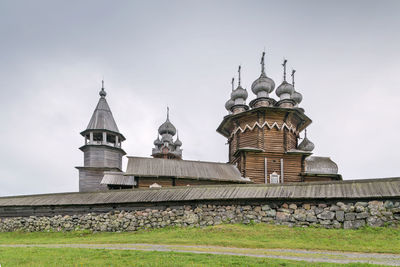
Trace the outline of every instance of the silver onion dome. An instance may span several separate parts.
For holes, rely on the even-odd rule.
[[[158,131],[160,135],[169,134],[173,136],[176,134],[176,129],[174,125],[169,121],[169,107],[167,107],[167,118],[165,122],[159,127]]]
[[[300,104],[303,98],[301,94],[302,93],[300,93],[296,91],[295,90],[291,96],[291,100],[292,99],[298,104]]]
[[[259,97],[263,96],[262,93],[263,92],[267,93],[266,94],[265,96],[273,91],[275,87],[275,84],[273,80],[265,75],[263,72],[260,77],[254,81],[251,87],[253,93]]]
[[[293,94],[294,90],[294,89],[293,85],[292,85],[286,81],[284,81],[277,87],[276,91],[276,95],[279,97],[280,97],[285,94],[288,94],[290,96]]]
[[[159,136],[157,136],[157,139],[152,143],[156,146],[158,146],[163,144],[161,140],[160,141]]]
[[[265,52],[263,52],[262,55],[260,65],[261,63],[261,74],[259,78],[254,81],[251,87],[253,93],[257,95],[257,97],[268,97],[268,94],[272,92],[274,90],[275,86],[275,85],[274,81],[265,74]]]
[[[176,131],[176,129],[174,125],[167,119],[167,121],[162,124],[159,128],[158,131],[160,135],[166,134],[175,135]]]
[[[306,151],[309,152],[313,151],[315,147],[314,143],[310,141],[307,137],[306,135],[303,140],[298,146],[298,150]]]
[[[248,96],[247,90],[243,88],[239,85],[234,91],[233,90],[231,94],[231,98],[234,102],[236,99],[243,98],[241,99],[246,100]]]
[[[174,143],[175,146],[182,146],[182,143],[179,139],[178,137]]]
[[[230,99],[225,103],[225,107],[229,112],[231,109],[234,105],[234,101],[231,99]]]

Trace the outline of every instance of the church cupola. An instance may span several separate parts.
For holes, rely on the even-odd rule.
[[[165,122],[159,127],[158,132],[157,138],[154,142],[155,147],[152,150],[152,156],[155,158],[181,159],[182,159],[182,148],[181,150],[182,143],[179,139],[179,136],[174,142],[173,138],[177,132],[175,126],[170,122],[169,117],[169,109],[167,106],[167,118]],[[161,135],[161,140],[159,139],[159,135]]]
[[[238,86],[236,89],[232,91],[231,96],[231,100],[235,103],[232,107],[232,113],[235,114],[248,110],[249,107],[246,104],[246,100],[248,96],[247,90],[241,87],[241,67],[239,64],[238,73]]]
[[[273,99],[269,98],[269,94],[274,90],[275,86],[275,84],[273,80],[266,75],[265,70],[265,52],[263,52],[260,64],[261,64],[261,73],[260,77],[253,82],[252,87],[252,92],[256,95],[256,99],[255,99],[249,103],[252,108],[262,106],[266,106],[273,105],[275,101]]]
[[[293,85],[287,82],[286,79],[286,67],[287,61],[285,58],[282,65],[283,67],[283,81],[278,87],[276,90],[276,94],[280,99],[277,104],[280,107],[289,108],[293,107],[296,103],[295,102],[291,97],[294,91],[294,89]]]
[[[301,102],[303,97],[301,96],[303,95],[298,92],[299,91],[294,90],[294,91],[291,96],[291,100],[292,99],[296,102],[295,107],[298,107]],[[292,78],[292,83],[294,89],[295,87],[294,75],[296,71],[296,70],[293,69],[291,74]]]
[[[309,152],[313,151],[315,147],[314,143],[310,141],[307,137],[307,129],[305,129],[305,136],[302,142],[298,145],[297,149],[300,150]]]
[[[225,107],[229,114],[232,114],[232,108],[235,104],[234,102],[231,98],[225,103]],[[231,84],[232,88],[232,93],[234,90],[234,78],[232,78]]]
[[[121,147],[121,144],[126,138],[120,133],[109,106],[106,100],[106,92],[104,86],[104,81],[102,81],[102,87],[100,93],[99,91],[100,98],[87,127],[81,134],[84,138],[84,145],[80,149],[84,154],[84,167],[77,167],[79,170],[79,191],[97,191],[103,189],[100,183],[103,177],[104,171],[122,171],[122,157],[126,154]]]

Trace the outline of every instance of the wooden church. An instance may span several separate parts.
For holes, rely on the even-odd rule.
[[[341,180],[337,165],[328,157],[311,156],[315,145],[307,138],[306,129],[312,122],[299,105],[303,96],[295,90],[294,69],[291,74],[292,80],[290,84],[286,79],[286,59],[283,63],[283,81],[275,90],[278,100],[269,96],[275,89],[275,82],[265,74],[264,52],[261,59],[261,74],[253,83],[251,89],[256,97],[247,105],[248,91],[241,86],[241,66],[238,71],[238,84],[236,89],[232,78],[232,92],[225,106],[229,114],[224,117],[216,131],[227,138],[229,146],[229,161],[225,163],[183,160],[182,142],[179,138],[175,126],[171,123],[168,109],[166,120],[159,128],[152,152],[152,158],[138,157],[128,157],[128,165],[126,171],[122,171],[122,157],[126,154],[120,144],[126,139],[119,131],[107,101],[103,82],[100,94],[100,98],[87,128],[81,133],[86,143],[80,148],[84,155],[84,166],[79,168],[79,191],[100,191],[114,189],[131,189],[135,188],[248,183],[260,184]],[[305,133],[303,140],[299,143],[301,131]]]

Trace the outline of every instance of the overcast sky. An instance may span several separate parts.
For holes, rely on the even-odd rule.
[[[260,56],[265,47],[267,75],[278,85],[282,80],[281,62],[284,56],[288,59],[288,67],[297,69],[296,89],[303,94],[302,106],[313,122],[308,131],[309,137],[315,144],[315,155],[331,157],[339,166],[339,171],[345,179],[389,177],[400,176],[400,121],[400,81],[399,77],[400,57],[400,1],[155,1],[4,1],[0,2],[0,196],[5,195],[73,191],[78,191],[78,172],[74,167],[83,165],[83,154],[78,148],[85,142],[79,133],[86,128],[99,97],[98,93],[104,76],[108,102],[120,130],[127,139],[122,145],[128,155],[150,156],[158,126],[165,120],[166,106],[170,106],[171,120],[179,131],[184,159],[227,162],[226,139],[215,131],[226,112],[224,105],[230,94],[232,76],[237,74],[237,65],[242,64],[242,83],[249,92],[248,102],[254,98],[249,86],[260,74]]]

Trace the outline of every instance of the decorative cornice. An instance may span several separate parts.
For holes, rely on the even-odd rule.
[[[259,127],[261,129],[265,127],[266,127],[270,130],[275,127],[278,130],[282,131],[286,128],[287,130],[296,134],[297,134],[297,131],[295,127],[289,123],[290,124],[286,124],[285,121],[280,127],[279,124],[276,122],[275,122],[271,125],[266,121],[262,124],[257,123],[259,122],[255,122],[253,126],[246,124],[244,128],[240,127],[240,126],[235,128],[235,130],[231,133],[230,138],[234,135],[239,131],[242,133],[244,133],[247,129],[252,131],[255,127]]]

